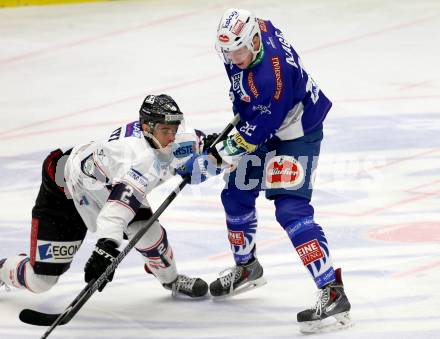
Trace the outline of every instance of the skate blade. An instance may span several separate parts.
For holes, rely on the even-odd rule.
[[[263,277],[261,277],[257,279],[246,283],[240,286],[236,289],[232,291],[232,293],[227,294],[219,296],[213,296],[214,301],[215,300],[221,300],[226,299],[233,296],[238,295],[243,293],[265,285],[268,281]]]
[[[343,329],[350,327],[354,325],[354,323],[351,319],[349,312],[342,312],[344,313],[337,314],[321,320],[302,322],[300,322],[300,332],[305,334],[316,333],[323,333]]]

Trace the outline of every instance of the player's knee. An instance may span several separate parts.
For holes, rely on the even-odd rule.
[[[31,291],[35,293],[43,293],[55,286],[59,279],[59,276],[38,275],[32,272],[31,274],[28,274],[27,279],[27,285],[26,287]]]
[[[314,211],[313,207],[310,205],[310,201],[307,199],[291,195],[280,195],[275,198],[274,201],[276,209],[275,215],[277,220],[284,229],[299,220],[309,217],[313,217]]]
[[[224,189],[221,193],[221,200],[227,214],[234,215],[239,215],[255,209],[255,200],[258,194],[251,190],[240,190],[236,188],[230,188]]]
[[[168,242],[166,230],[158,223],[155,223],[141,239],[136,245],[136,249],[144,258],[147,272],[153,274],[162,283],[169,283],[175,280],[177,276],[177,270],[172,249]]]

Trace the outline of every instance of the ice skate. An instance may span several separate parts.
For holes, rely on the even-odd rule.
[[[220,277],[210,284],[210,291],[211,295],[217,298],[224,298],[240,294],[258,287],[263,286],[267,282],[263,275],[263,268],[259,263],[257,259],[246,265],[236,265],[236,266],[225,270],[220,273]]]
[[[172,291],[172,296],[177,296],[182,294],[188,296],[192,298],[197,298],[202,297],[206,295],[208,290],[208,286],[206,282],[199,278],[191,278],[187,276],[179,274],[176,279],[172,282],[163,284],[163,287],[167,289]]]
[[[326,286],[319,291],[318,299],[314,308],[303,311],[297,314],[297,320],[300,326],[300,331],[303,333],[315,333],[326,332],[351,326],[353,324],[350,317],[349,313],[351,306],[345,293],[341,277],[341,269],[336,269],[336,281]]]
[[[0,260],[0,289],[4,286],[5,286],[5,290],[8,291],[10,290],[8,286],[3,282],[1,278],[2,274],[2,271],[1,273],[3,266],[3,265],[6,260],[6,258]]]

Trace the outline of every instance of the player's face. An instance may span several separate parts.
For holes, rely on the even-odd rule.
[[[244,46],[239,49],[235,51],[227,52],[226,53],[226,57],[230,59],[232,63],[239,67],[241,69],[246,69],[252,62],[252,60],[253,54],[251,50],[249,50],[247,46]]]
[[[173,125],[157,123],[154,130],[153,136],[158,140],[162,147],[166,147],[167,146],[175,141],[175,137],[178,129],[178,125]]]

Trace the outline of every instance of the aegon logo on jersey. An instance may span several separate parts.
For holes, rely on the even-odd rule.
[[[239,246],[245,245],[245,239],[244,232],[242,231],[233,231],[229,230],[228,233],[228,237],[229,241],[232,245]]]
[[[282,188],[293,187],[298,185],[302,183],[304,179],[304,170],[300,162],[297,161],[294,157],[288,156],[277,156],[269,160],[266,170],[266,186],[269,188]]]
[[[193,148],[194,142],[190,141],[186,141],[188,142],[185,142],[178,144],[177,143],[178,147],[174,152],[173,150],[173,155],[177,158],[179,159],[182,158],[189,156],[192,154],[193,154]]]
[[[246,92],[243,87],[242,80],[243,76],[243,72],[242,72],[234,74],[231,78],[232,82],[232,89],[237,92],[237,93],[241,100],[245,101],[246,102],[250,102],[250,97]]]
[[[77,241],[69,242],[61,242],[49,241],[37,240],[37,252],[36,261],[42,261],[52,263],[70,263],[76,253],[80,247],[82,242],[81,240]]]
[[[296,246],[296,250],[300,257],[304,265],[307,265],[315,261],[322,259],[324,256],[319,245],[318,241],[315,239],[313,240],[308,242],[297,247]]]

